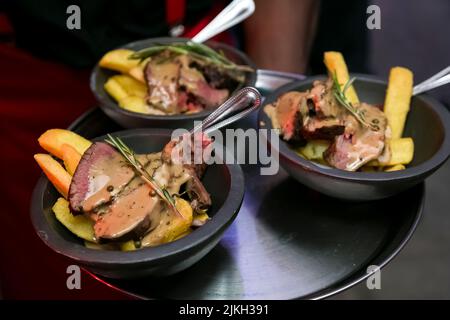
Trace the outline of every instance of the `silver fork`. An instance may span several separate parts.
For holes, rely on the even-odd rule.
[[[227,100],[199,124],[190,131],[191,134],[201,131],[207,134],[230,124],[246,116],[255,110],[260,106],[262,100],[261,95],[257,89],[253,87],[245,87],[239,91]]]
[[[417,95],[419,94],[433,89],[444,85],[450,83],[450,66],[448,66],[428,79],[417,85],[413,87],[413,95]]]

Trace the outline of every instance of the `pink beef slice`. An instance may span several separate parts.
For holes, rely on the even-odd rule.
[[[195,97],[197,101],[204,105],[206,109],[207,108],[214,108],[220,105],[227,99],[229,95],[229,91],[226,89],[216,89],[209,85],[200,71],[190,66],[190,62],[191,62],[187,56],[182,56],[177,59],[179,60],[181,66],[180,73],[179,85],[184,88],[187,92]]]
[[[118,194],[133,178],[135,174],[132,168],[126,164],[124,159],[120,153],[114,148],[108,144],[103,142],[94,142],[83,155],[75,172],[72,181],[69,191],[69,200],[71,209],[75,213],[85,213],[90,212],[99,206],[110,202],[114,196]]]
[[[378,158],[384,150],[385,144],[385,133],[387,121],[382,111],[377,107],[364,103],[359,106],[363,111],[366,117],[366,121],[373,121],[375,118],[379,130],[374,130],[364,127],[356,121],[350,114],[346,123],[346,132],[336,137],[333,143],[324,153],[324,159],[331,165],[336,168],[349,171],[354,171],[370,161]]]
[[[127,163],[120,153],[116,149],[104,142],[96,142],[87,150],[81,159],[73,178],[69,192],[69,201],[73,212],[83,213],[94,221],[94,233],[97,239],[106,239],[110,240],[131,238],[136,239],[146,233],[156,221],[152,217],[156,216],[153,212],[159,204],[159,200],[152,191],[151,187],[141,179]],[[146,156],[141,155],[137,157],[145,165]]]

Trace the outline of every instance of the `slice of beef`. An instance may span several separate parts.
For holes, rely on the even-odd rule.
[[[194,60],[190,62],[189,67],[199,70],[203,75],[208,84],[214,88],[219,89],[226,89],[230,92],[234,91],[244,82],[245,78],[242,73],[235,74],[231,74],[219,69],[213,65],[201,63]]]
[[[207,108],[214,108],[220,105],[227,99],[229,95],[229,91],[226,89],[216,89],[209,84],[207,82],[202,73],[198,70],[189,66],[191,61],[188,56],[184,55],[177,58],[181,65],[179,81],[179,85],[183,88],[189,93],[196,97],[197,100]]]
[[[306,97],[307,106],[308,106],[309,115],[317,117],[323,119],[335,118],[339,118],[345,112],[335,99],[332,88],[333,84],[331,80],[326,81],[314,81],[313,86],[309,91]]]
[[[328,118],[322,119],[315,117],[307,117],[302,126],[301,133],[304,139],[309,140],[319,139],[320,140],[332,140],[336,136],[343,134],[345,130],[345,127],[340,119],[336,118]]]
[[[335,138],[334,142],[324,153],[324,159],[332,166],[339,169],[350,171],[355,171],[365,164],[372,160],[376,159],[382,154],[385,144],[385,132],[387,123],[386,118],[382,111],[378,107],[363,103],[358,107],[363,110],[366,120],[371,122],[377,125],[378,130],[374,130],[363,126],[355,120],[353,116],[349,115],[346,121],[346,129],[345,133]]]
[[[151,106],[170,114],[179,113],[178,92],[179,88],[180,64],[178,60],[170,60],[163,62],[156,60],[155,61],[151,60],[146,66],[144,70],[144,74],[148,87],[147,103]]]
[[[123,157],[109,144],[102,142],[95,142],[85,151],[73,176],[69,191],[69,201],[72,212],[77,213],[89,212],[101,205],[108,203],[131,181],[135,174],[132,168],[125,164]]]
[[[153,192],[151,187],[141,179],[134,179],[125,189],[117,199],[111,203],[106,211],[99,215],[94,225],[94,232],[97,239],[112,240],[119,240],[138,239],[158,224],[157,213],[160,206],[160,199]]]
[[[104,142],[95,142],[84,154],[73,177],[69,192],[69,199],[71,207],[74,213],[83,213],[94,221],[94,233],[97,239],[125,239],[129,237],[135,238],[141,236],[151,227],[153,213],[160,200],[152,194],[152,190],[134,171],[116,149]],[[157,166],[161,164],[159,153],[155,155],[137,155],[138,159],[146,168],[150,172],[154,171]]]
[[[279,128],[281,131],[282,138],[287,141],[296,142],[303,142],[304,139],[301,133],[303,122],[303,118],[302,114],[300,110],[300,105],[306,94],[299,92],[287,92],[278,98],[275,104],[276,111],[274,115],[276,117]]]

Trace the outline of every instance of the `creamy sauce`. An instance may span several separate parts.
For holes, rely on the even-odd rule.
[[[144,237],[146,239],[142,246],[159,243],[163,239],[162,235],[166,229],[165,224],[171,225],[173,219],[182,219],[169,211],[166,205],[154,191],[145,181],[135,174],[134,170],[126,164],[120,154],[115,154],[97,163],[90,171],[89,190],[87,198],[82,203],[85,214],[95,221],[94,230],[97,239],[120,239],[124,237],[135,239]],[[161,152],[137,156],[141,163],[145,163],[146,170],[158,183],[162,187],[168,190],[171,195],[179,193],[181,186],[192,178],[192,173],[182,165],[163,162],[161,158]]]
[[[172,61],[166,63],[150,62],[147,67],[150,73],[147,77],[149,84],[149,89],[148,104],[169,114],[176,113],[178,108],[178,103],[177,84],[180,73],[180,64]]]

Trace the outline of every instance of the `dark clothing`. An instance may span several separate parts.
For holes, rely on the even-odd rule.
[[[25,0],[8,2],[7,11],[15,32],[16,45],[30,52],[39,57],[59,61],[75,67],[90,67],[107,51],[129,42],[146,38],[168,36],[169,32],[169,27],[165,20],[165,0],[159,0],[65,0],[49,0],[45,1]],[[193,1],[186,1],[186,8],[184,24],[188,26],[197,23],[213,6],[215,0],[197,0]],[[70,15],[66,11],[68,7],[74,4],[79,5],[81,12],[81,30],[69,30],[66,25],[67,19]]]
[[[350,71],[360,73],[368,73],[368,47],[366,21],[367,17],[366,10],[369,1],[363,0],[358,0],[336,1],[322,0],[319,16],[317,32],[313,45],[312,51],[310,55],[309,68],[309,74],[326,74],[326,69],[323,62],[323,52],[328,51],[340,51],[343,55]]]

